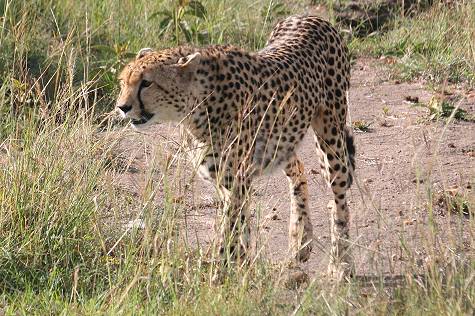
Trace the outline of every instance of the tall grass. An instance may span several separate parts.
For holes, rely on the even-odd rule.
[[[181,241],[176,217],[182,210],[180,204],[172,203],[172,195],[165,190],[164,199],[157,201],[155,193],[163,188],[172,187],[175,180],[163,177],[156,181],[152,167],[146,180],[148,184],[138,197],[132,197],[115,184],[114,178],[124,167],[117,152],[116,143],[127,131],[112,127],[98,128],[104,113],[111,110],[116,86],[115,75],[125,61],[143,46],[162,47],[185,42],[187,38],[170,29],[159,36],[161,16],[151,17],[157,12],[177,9],[177,1],[91,1],[54,0],[24,1],[1,0],[0,6],[0,314],[181,314],[341,314],[349,311],[362,314],[385,313],[464,313],[472,311],[475,299],[474,262],[446,261],[443,270],[437,261],[429,262],[424,271],[426,278],[413,279],[413,270],[404,271],[400,289],[383,289],[384,280],[358,281],[336,286],[317,276],[306,289],[290,290],[281,284],[282,267],[258,257],[251,267],[229,269],[220,285],[213,284],[214,263],[208,261],[203,249],[191,249]],[[192,37],[193,44],[231,43],[254,49],[262,46],[274,19],[280,14],[273,1],[202,1],[208,11],[206,17],[187,16],[185,22],[206,38]],[[145,229],[124,228],[120,220],[125,213],[140,214],[144,221]]]
[[[458,1],[447,4],[443,2],[435,4],[431,7],[413,18],[396,18],[392,30],[366,38],[356,39],[351,43],[351,47],[359,54],[364,53],[379,56],[389,56],[396,57],[395,69],[400,77],[407,80],[418,78],[422,78],[438,84],[445,82],[454,83],[464,82],[473,87],[475,79],[475,5],[472,1]]]

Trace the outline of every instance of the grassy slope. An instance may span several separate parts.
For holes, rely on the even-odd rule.
[[[174,1],[136,1],[133,5],[123,1],[103,0],[99,1],[45,0],[17,1],[1,0],[0,6],[0,192],[0,312],[27,314],[113,313],[228,314],[288,314],[293,311],[334,314],[349,310],[363,313],[406,312],[463,313],[473,308],[475,297],[473,282],[474,262],[463,266],[456,260],[426,266],[427,280],[421,283],[413,282],[395,291],[367,290],[355,282],[337,288],[318,278],[305,291],[290,291],[278,284],[279,268],[260,260],[250,269],[229,272],[222,286],[210,286],[210,276],[214,266],[206,264],[204,256],[176,244],[177,230],[173,215],[181,210],[167,200],[156,204],[150,195],[167,182],[153,181],[137,201],[124,198],[125,192],[114,186],[113,175],[121,165],[112,153],[117,137],[97,133],[97,124],[103,112],[111,109],[115,91],[115,73],[131,55],[143,46],[162,47],[184,42],[186,34],[173,25],[159,37],[163,15],[150,18],[154,12],[177,7]],[[189,25],[194,43],[231,43],[254,49],[262,46],[273,20],[282,8],[267,1],[209,0],[203,2],[207,9],[206,19],[188,15],[181,19]],[[104,228],[105,218],[139,210],[149,218],[145,230],[118,236]],[[390,36],[371,43],[372,47],[399,47]],[[454,37],[454,45],[462,50],[462,55],[473,53],[473,47],[466,48],[462,37]],[[445,54],[444,43],[438,40],[430,52]],[[462,64],[460,73],[468,73],[473,65]],[[412,47],[416,41],[405,41],[404,47]],[[398,56],[404,57],[407,49],[401,49]],[[417,22],[406,21],[402,25],[412,25]],[[409,282],[413,271],[407,271]],[[443,10],[434,14],[450,14]],[[415,32],[408,32],[410,39]]]

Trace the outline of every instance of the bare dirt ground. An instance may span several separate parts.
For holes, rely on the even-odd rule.
[[[446,125],[444,121],[435,122],[428,120],[428,107],[418,106],[406,100],[417,98],[420,104],[427,104],[433,95],[422,82],[400,83],[392,79],[380,60],[362,59],[353,64],[350,97],[350,120],[371,123],[369,132],[355,132],[357,151],[356,183],[352,186],[349,198],[351,214],[351,234],[358,275],[399,274],[408,265],[421,267],[434,256],[431,250],[436,243],[439,249],[464,256],[475,254],[473,219],[448,212],[437,200],[441,190],[464,195],[474,201],[473,187],[475,180],[475,123],[460,121]],[[168,190],[176,200],[180,225],[185,241],[194,247],[207,247],[214,237],[215,203],[214,187],[191,175],[190,166],[174,155],[180,142],[178,129],[167,125],[160,125],[140,133],[129,131],[122,140],[120,146],[121,155],[128,158],[129,168],[114,178],[118,185],[133,196],[141,198],[150,180],[159,181],[160,190],[155,199],[159,208],[163,204],[164,190]],[[289,204],[288,183],[282,172],[256,180],[253,201],[253,227],[258,237],[256,251],[276,262],[286,259]],[[318,273],[326,270],[330,245],[328,201],[332,198],[327,186],[319,175],[312,133],[310,129],[299,151],[299,156],[305,163],[309,186],[311,217],[314,228],[314,249],[310,260],[304,268]],[[475,95],[465,93],[460,106],[473,115],[475,111]],[[124,225],[142,215],[138,214],[123,214]],[[174,160],[171,168],[166,171],[163,162],[168,158]],[[457,88],[448,89],[457,93]]]

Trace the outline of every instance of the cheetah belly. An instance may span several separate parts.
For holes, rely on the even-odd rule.
[[[292,144],[292,146],[284,147],[279,149],[279,141],[271,139],[271,140],[263,135],[257,135],[254,153],[253,158],[253,164],[256,171],[256,175],[268,175],[273,173],[284,168],[289,160],[294,155],[297,148],[299,144]]]

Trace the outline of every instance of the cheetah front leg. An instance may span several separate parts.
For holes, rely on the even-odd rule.
[[[295,156],[293,156],[285,168],[285,173],[288,179],[291,197],[290,217],[289,226],[289,248],[292,256],[296,262],[306,262],[309,258],[312,248],[313,228],[308,213],[308,197],[307,180],[304,173],[304,164]]]
[[[229,166],[223,166],[219,154],[212,151],[203,154],[198,171],[201,178],[210,182],[216,186],[219,199],[222,205],[219,211],[220,216],[217,219],[217,228],[218,232],[217,241],[218,256],[226,262],[234,261],[244,258],[249,247],[250,229],[248,221],[249,217],[249,209],[248,205],[251,179],[242,171],[233,172]]]
[[[242,263],[246,260],[246,256],[248,252],[250,243],[249,208],[250,179],[239,173],[234,178],[229,175],[224,177],[228,182],[221,186],[218,191],[224,203],[223,214],[219,231],[219,253],[225,262],[236,261]]]

